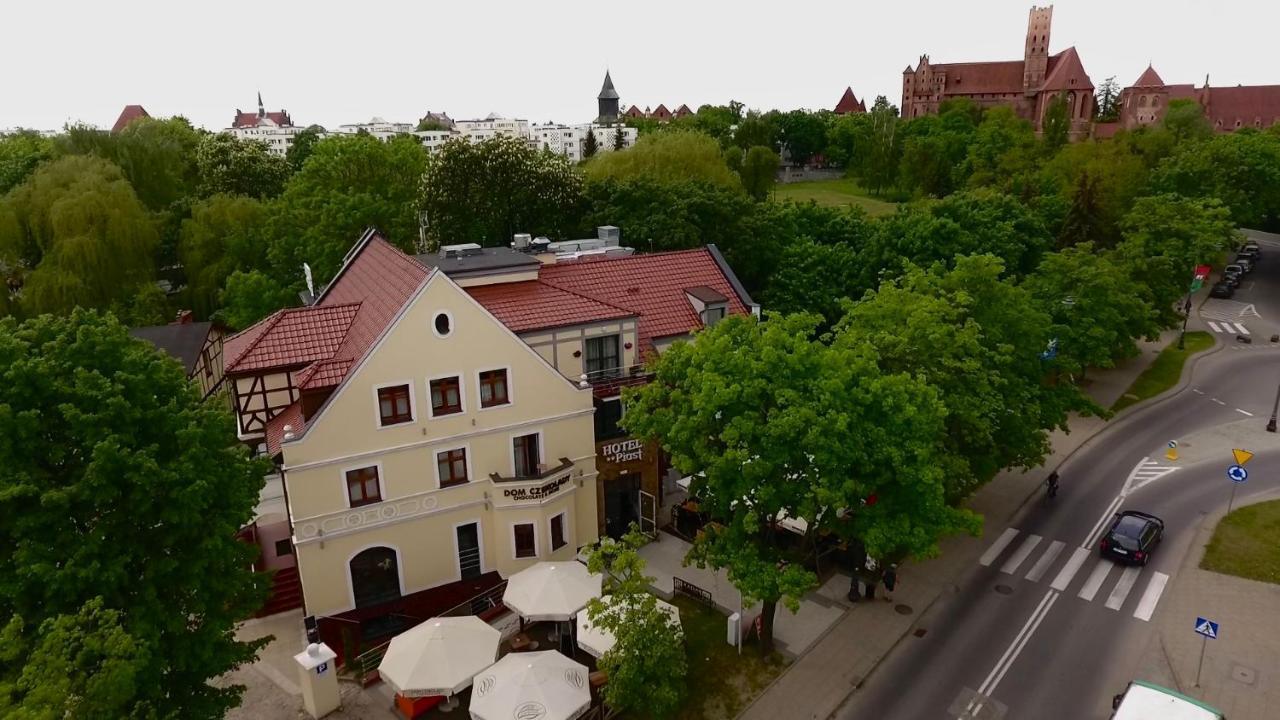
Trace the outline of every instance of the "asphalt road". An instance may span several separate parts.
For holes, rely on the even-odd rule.
[[[1166,441],[1252,416],[1265,425],[1280,375],[1280,347],[1270,347],[1269,335],[1280,332],[1280,246],[1264,248],[1265,258],[1230,303],[1211,299],[1200,310],[1245,325],[1254,341],[1248,350],[1234,340],[1237,333],[1219,333],[1219,340],[1242,348],[1222,350],[1198,363],[1187,390],[1128,415],[1083,446],[1061,469],[1061,490],[1055,500],[1030,502],[1011,527],[986,527],[987,553],[959,582],[954,595],[935,604],[918,622],[925,636],[905,638],[840,711],[837,717],[893,720],[1035,718],[1082,720],[1108,718],[1111,698],[1132,678],[1153,628],[1150,621],[1166,585],[1177,574],[1203,514],[1227,505],[1232,483],[1224,476],[1229,456],[1170,471],[1163,457]],[[1147,567],[1127,569],[1097,555],[1097,540],[1115,510],[1137,509],[1159,515],[1166,523],[1166,536]],[[1250,481],[1238,488],[1238,501],[1280,486],[1279,450],[1250,461]]]

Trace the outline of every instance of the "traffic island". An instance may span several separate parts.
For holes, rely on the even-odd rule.
[[[1280,499],[1239,508],[1233,511],[1219,523],[1207,547],[1200,565],[1202,569],[1268,583],[1280,584]]]

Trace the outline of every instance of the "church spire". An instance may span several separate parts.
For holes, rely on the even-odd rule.
[[[613,84],[609,71],[607,70],[602,88],[598,96],[598,109],[597,122],[615,122],[619,117],[619,96]]]
[[[261,95],[260,91],[258,91],[258,117],[265,117],[265,110],[263,101]]]

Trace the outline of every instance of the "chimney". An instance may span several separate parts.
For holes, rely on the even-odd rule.
[[[526,233],[517,233],[513,235],[513,240],[512,247],[518,251],[524,251],[529,247],[532,238],[530,234]]]

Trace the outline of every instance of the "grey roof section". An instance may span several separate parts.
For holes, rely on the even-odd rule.
[[[179,361],[189,375],[194,371],[211,327],[211,322],[195,322],[191,323],[137,327],[129,330],[130,335],[149,342]]]
[[[452,257],[447,257],[441,253],[431,253],[416,255],[416,259],[425,266],[438,269],[451,277],[485,275],[534,270],[542,264],[533,256],[504,247],[492,247]]]
[[[619,99],[619,96],[612,82],[609,71],[606,71],[606,76],[601,90],[598,99]]]
[[[760,305],[754,302],[715,244],[708,244],[706,247],[717,264],[742,302],[756,315],[760,315]]]
[[[686,289],[686,293],[705,303],[723,303],[728,299],[712,288],[705,286],[696,286]]]

